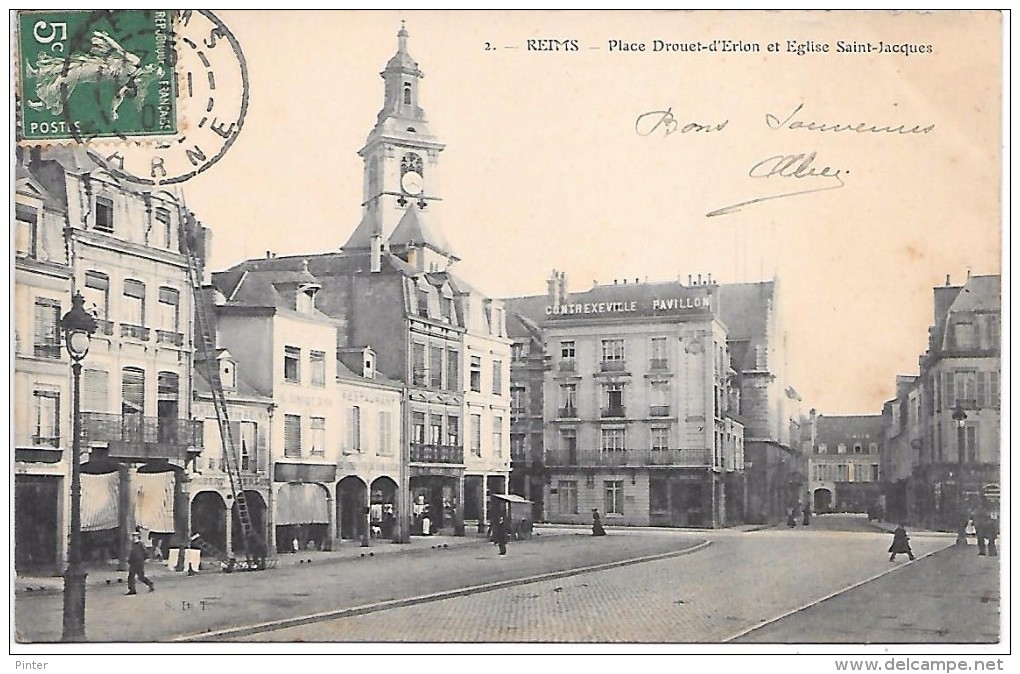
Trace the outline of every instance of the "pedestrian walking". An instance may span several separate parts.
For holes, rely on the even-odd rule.
[[[977,520],[975,524],[978,549],[978,556],[997,556],[996,539],[998,535],[998,521],[986,513],[978,516]]]
[[[128,560],[129,571],[128,576],[128,590],[127,595],[136,595],[136,578],[140,580],[149,587],[149,592],[154,592],[154,583],[145,576],[144,568],[145,556],[145,549],[142,542],[140,534],[137,533],[132,536],[132,545],[129,553]]]
[[[796,508],[791,508],[788,515],[787,524],[788,527],[792,528],[796,526]]]
[[[508,538],[508,533],[506,524],[502,516],[499,516],[493,524],[493,543],[499,547],[499,555],[505,555]]]
[[[890,562],[895,561],[896,554],[907,554],[910,561],[915,559],[909,543],[909,538],[903,525],[901,524],[893,531],[893,541],[888,551],[890,552]]]
[[[999,524],[995,513],[991,513],[987,519],[986,528],[986,533],[989,556],[997,556],[997,551],[996,542],[999,532]]]
[[[593,521],[592,528],[592,536],[605,536],[606,533],[601,523],[600,515],[598,509],[593,509],[592,512]]]
[[[803,521],[802,519],[803,526],[809,526],[810,522],[810,513],[809,509],[805,507],[803,511]]]

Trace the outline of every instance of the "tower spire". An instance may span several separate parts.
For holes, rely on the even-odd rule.
[[[407,52],[407,41],[408,33],[406,29],[406,24],[404,20],[401,20],[401,27],[398,33],[398,52],[406,54]]]

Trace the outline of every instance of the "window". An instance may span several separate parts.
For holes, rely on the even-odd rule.
[[[109,278],[106,274],[95,271],[86,271],[83,292],[86,310],[90,311],[100,321],[108,320],[109,314]]]
[[[472,454],[481,457],[481,414],[473,414],[470,416],[471,432],[471,441],[470,449]]]
[[[285,346],[284,363],[284,380],[288,382],[300,383],[300,347]]]
[[[16,208],[16,228],[15,237],[16,255],[37,257],[38,219],[37,210],[18,204]]]
[[[502,360],[493,360],[492,389],[492,395],[502,396]]]
[[[818,453],[821,454],[827,454],[827,444],[825,443],[820,443],[818,446]]]
[[[511,345],[511,357],[512,361],[517,362],[525,360],[528,354],[528,344],[523,342],[516,342]]]
[[[999,391],[1000,374],[999,371],[989,372],[989,404],[994,407],[998,408],[1000,404]]]
[[[412,412],[412,442],[418,444],[425,444],[425,414],[422,412]]]
[[[378,454],[382,456],[390,456],[393,454],[391,444],[392,440],[391,427],[391,412],[383,410],[378,413],[379,432],[378,435],[379,441]]]
[[[560,444],[563,451],[568,465],[577,465],[578,458],[577,455],[577,441],[575,429],[562,429],[560,432]]]
[[[605,513],[610,514],[623,515],[623,481],[607,481],[604,483],[605,489]]]
[[[432,414],[430,417],[430,429],[429,444],[434,445],[438,445],[442,444],[442,423],[443,419],[442,415]]]
[[[41,358],[49,358],[56,359],[60,358],[60,350],[61,346],[59,324],[61,307],[58,301],[45,298],[36,298],[35,303],[35,322],[34,345],[34,356]]]
[[[81,411],[109,412],[109,371],[94,369],[85,369],[82,376],[81,387],[82,396],[81,401]]]
[[[560,480],[557,483],[559,514],[578,514],[577,482]]]
[[[424,387],[427,386],[427,372],[425,362],[425,345],[420,343],[412,343],[412,386]]]
[[[978,371],[976,374],[976,407],[979,409],[983,408],[987,406],[987,373],[983,371]]]
[[[318,287],[306,285],[299,288],[295,296],[295,308],[297,312],[305,314],[313,314],[315,309],[314,300]]]
[[[459,417],[451,416],[447,416],[447,445],[452,446],[459,446]]]
[[[167,248],[171,248],[172,238],[171,218],[169,210],[160,207],[155,209],[155,218],[162,245]]]
[[[560,387],[560,400],[559,417],[577,417],[576,399],[577,384],[562,384]]]
[[[624,384],[619,382],[612,382],[603,385],[603,405],[602,416],[620,417],[624,415]]]
[[[656,370],[668,368],[667,345],[667,339],[664,337],[656,337],[651,339],[650,364],[650,369]]]
[[[321,387],[325,386],[326,378],[326,363],[325,352],[317,351],[310,351],[310,373],[311,385]]]
[[[523,415],[526,411],[526,388],[521,386],[511,386],[511,411],[512,415]]]
[[[122,369],[122,416],[135,415],[140,416],[144,414],[145,406],[145,373],[143,369],[132,367]]]
[[[492,432],[493,438],[493,447],[495,456],[503,456],[502,448],[503,428],[503,416],[493,416]]]
[[[353,406],[348,409],[347,418],[348,423],[347,434],[347,446],[351,452],[360,453],[363,451],[361,419],[361,411],[359,406]]]
[[[133,326],[141,327],[145,325],[145,287],[143,283],[139,281],[129,279],[124,281],[123,290],[123,304],[122,309],[123,323]]]
[[[956,371],[952,373],[948,373],[952,378],[952,383],[949,387],[949,394],[955,398],[948,404],[950,408],[955,407],[958,402],[966,407],[973,405],[977,399],[977,377],[975,371]]]
[[[447,353],[447,367],[448,371],[447,378],[447,390],[455,391],[460,390],[459,373],[459,353],[450,349]]]
[[[654,451],[666,451],[669,447],[669,427],[655,427],[651,429],[651,449]]]
[[[990,347],[998,351],[1001,347],[1001,331],[1000,318],[998,315],[989,316],[988,322],[989,336],[991,342]]]
[[[251,471],[257,469],[258,464],[257,449],[257,423],[252,421],[241,421],[239,431],[240,469],[244,471]]]
[[[481,356],[471,356],[470,365],[470,387],[472,392],[481,392]]]
[[[326,447],[325,426],[325,419],[321,417],[310,417],[310,456],[324,456]]]
[[[417,308],[419,316],[427,318],[429,315],[429,292],[425,289],[419,288],[417,291]]]
[[[431,347],[430,352],[429,372],[430,378],[430,387],[437,389],[442,389],[443,367],[442,358],[443,360],[443,349],[439,347]]]
[[[178,290],[167,287],[161,287],[159,290],[159,301],[158,305],[159,315],[159,326],[163,330],[175,333],[179,332],[179,311],[180,295]]]
[[[624,352],[624,340],[620,339],[612,339],[608,340],[602,340],[602,369],[605,371],[614,371],[623,370],[625,361]]]
[[[837,453],[840,454],[846,454],[847,448],[846,444],[844,443],[839,443],[837,447]]]
[[[878,449],[878,444],[873,442],[869,443],[868,452],[870,454],[877,454],[879,450]]]
[[[403,103],[406,105],[410,105],[412,101],[412,89],[410,83],[405,83],[403,90]]]
[[[34,390],[33,395],[33,403],[35,411],[34,430],[32,445],[60,447],[59,417],[59,392],[50,390]]]
[[[575,342],[571,340],[572,341],[562,341],[560,344],[560,353],[561,369],[571,370],[575,369],[576,357],[575,346]]]
[[[968,424],[965,428],[965,455],[964,459],[966,462],[973,463],[978,461],[978,429],[976,425]]]
[[[963,349],[973,348],[974,344],[974,325],[970,322],[959,321],[954,324],[954,336],[956,348]]]
[[[286,414],[284,418],[284,454],[286,458],[297,458],[301,456],[301,417],[297,415]]]
[[[880,468],[878,464],[871,464],[871,481],[875,482],[879,482],[879,472]]]
[[[111,233],[114,231],[113,217],[113,204],[112,200],[98,196],[95,201],[95,229],[102,232]]]
[[[649,412],[650,416],[669,416],[670,412],[669,397],[670,395],[668,382],[650,382],[650,407]]]
[[[854,443],[853,448],[853,453],[856,454],[861,454],[863,451],[863,447],[861,443]]]
[[[521,462],[526,461],[527,455],[526,445],[527,435],[516,433],[511,433],[511,460],[515,462]]]
[[[624,451],[625,447],[625,430],[621,428],[619,429],[614,428],[610,429],[601,429],[601,448],[603,452],[609,452]]]

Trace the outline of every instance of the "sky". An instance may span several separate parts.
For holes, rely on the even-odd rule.
[[[483,292],[499,297],[543,294],[552,269],[566,272],[570,292],[619,279],[667,281],[708,274],[721,283],[779,279],[779,306],[788,335],[789,378],[807,407],[825,414],[877,414],[894,392],[895,375],[915,373],[932,321],[932,287],[973,274],[999,273],[1001,262],[1001,30],[996,13],[772,12],[310,12],[225,11],[217,13],[241,46],[249,73],[249,103],[241,134],[218,162],[183,185],[189,206],[213,232],[212,269],[224,269],[246,258],[337,250],[360,220],[363,164],[358,154],[382,104],[384,65],[396,50],[401,19],[406,21],[409,51],[425,73],[419,95],[433,134],[446,145],[438,166],[441,202],[430,211],[461,259],[453,269]],[[931,129],[926,133],[837,132],[803,128],[807,123],[834,124]],[[838,52],[840,42],[897,47],[897,52]],[[760,51],[719,52],[724,40],[758,46]],[[560,49],[529,49],[529,40],[559,40]],[[679,51],[679,44],[714,43],[717,50]],[[707,214],[760,198],[730,213]],[[678,50],[655,50],[656,39]]]

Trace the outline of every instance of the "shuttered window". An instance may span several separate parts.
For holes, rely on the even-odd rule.
[[[362,452],[361,428],[360,407],[354,406],[349,411],[349,447],[355,452]]]
[[[144,415],[145,383],[145,372],[139,368],[129,367],[122,370],[122,415]]]
[[[143,283],[139,281],[129,279],[124,281],[123,300],[123,322],[132,325],[141,326],[145,326],[145,287]]]
[[[460,442],[459,437],[459,417],[453,416],[447,416],[447,445],[452,446],[459,446]]]
[[[429,374],[430,376],[430,387],[436,389],[442,389],[443,368],[442,361],[443,353],[443,349],[438,347],[431,347],[430,352]]]
[[[391,420],[391,415],[389,411],[379,411],[378,415],[379,421],[379,432],[378,436],[379,440],[378,454],[384,456],[388,456],[392,455],[391,438],[391,430],[390,426]]]
[[[319,417],[311,417],[310,422],[310,442],[311,446],[310,453],[316,456],[324,456],[325,452],[325,418]]]
[[[953,372],[945,372],[944,386],[945,406],[946,409],[955,407],[956,403],[955,382],[955,376]]]
[[[155,218],[162,245],[168,249],[171,245],[172,239],[171,218],[169,210],[162,208],[155,208]]]
[[[481,415],[477,414],[470,415],[471,431],[471,444],[470,448],[472,453],[476,456],[481,456]]]
[[[99,231],[110,233],[114,232],[113,213],[113,204],[112,200],[97,196],[95,204],[95,229]]]
[[[37,298],[35,302],[35,325],[34,356],[42,358],[60,358],[60,339],[59,324],[61,307],[59,302],[46,298]]]
[[[82,411],[109,412],[109,371],[94,369],[84,369],[81,383],[82,390],[81,407]]]
[[[36,209],[18,204],[16,208],[16,225],[15,242],[17,255],[36,257],[37,253],[37,226],[38,218]]]
[[[325,386],[326,372],[326,366],[325,353],[320,351],[310,351],[310,371],[311,385],[316,386]]]
[[[987,381],[987,373],[983,371],[977,371],[977,383],[976,387],[977,391],[977,408],[984,408],[986,405]]]
[[[59,392],[51,390],[35,390],[33,393],[35,409],[35,425],[33,439],[33,445],[45,445],[55,447],[60,447],[59,414]]]
[[[300,457],[301,453],[301,416],[286,414],[284,421],[284,449],[285,457],[292,458]]]
[[[257,445],[258,439],[257,423],[252,421],[242,421],[240,424],[240,436],[238,441],[240,456],[240,469],[244,471],[249,471],[256,470],[258,465]]]
[[[109,313],[109,278],[106,274],[95,271],[87,271],[85,275],[85,286],[83,294],[85,299],[85,305],[86,309],[90,309],[95,308],[95,314],[98,319],[103,320],[107,320]]]
[[[178,290],[168,287],[161,287],[159,290],[159,324],[161,329],[173,332],[179,332],[179,314],[180,294]]]

